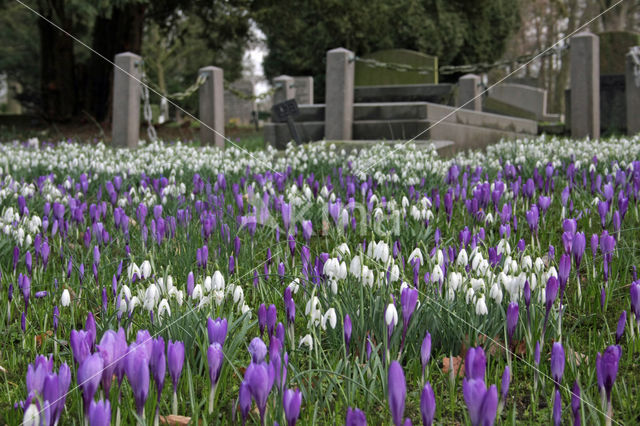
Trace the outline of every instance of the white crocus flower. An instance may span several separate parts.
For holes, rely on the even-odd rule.
[[[70,294],[68,289],[64,289],[62,294],[61,297],[61,305],[64,307],[68,307],[70,304]]]
[[[478,299],[476,303],[476,314],[479,315],[486,315],[488,314],[488,310],[485,301],[485,296],[481,295]]]
[[[398,314],[394,304],[390,303],[387,308],[385,312],[385,322],[387,326],[389,326],[393,323],[394,327],[397,325],[398,321]]]
[[[313,348],[313,339],[311,335],[309,334],[306,335],[300,339],[299,347],[301,347],[304,345],[311,351]]]

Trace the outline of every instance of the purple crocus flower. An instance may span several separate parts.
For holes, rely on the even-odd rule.
[[[431,352],[431,334],[427,331],[422,343],[421,348],[422,376],[424,380],[424,373],[426,366],[430,360]]]
[[[466,378],[471,379],[478,379],[484,381],[485,376],[486,364],[486,357],[484,351],[482,347],[475,348],[469,348],[466,355],[465,360],[465,374]]]
[[[619,318],[616,331],[616,345],[618,345],[619,344],[624,332],[626,323],[627,315],[626,310],[623,310]]]
[[[403,321],[403,333],[402,338],[401,349],[404,345],[404,342],[409,323],[417,304],[418,296],[418,290],[414,288],[409,287],[405,287],[402,291],[401,296],[401,302]]]
[[[509,365],[506,365],[504,370],[503,373],[501,381],[501,387],[500,392],[501,390],[500,398],[503,405],[506,401],[511,379],[511,374],[510,370]]]
[[[95,319],[92,312],[88,312],[85,324],[85,331],[87,332],[90,343],[90,347],[92,350],[95,345],[97,335]]]
[[[82,390],[85,416],[89,414],[90,402],[92,401],[100,383],[104,364],[100,354],[96,353],[88,356],[80,365],[77,372],[77,379],[78,385]]]
[[[497,387],[494,385],[487,389],[483,379],[471,379],[463,378],[463,394],[469,413],[471,424],[475,426],[493,425],[497,412],[498,398]]]
[[[563,376],[565,364],[565,354],[563,346],[560,342],[555,342],[552,347],[551,356],[551,374],[554,381],[555,381],[556,387],[559,387],[561,381]]]
[[[224,358],[222,347],[218,342],[210,344],[207,351],[207,357],[209,368],[209,374],[211,390],[209,401],[209,414],[213,413],[213,405],[216,386],[220,377],[220,375]]]
[[[257,312],[259,328],[260,330],[260,335],[263,336],[267,321],[267,311],[266,307],[264,303],[262,303],[259,307]]]
[[[272,336],[274,332],[275,327],[277,320],[277,312],[275,304],[271,304],[267,310],[267,327],[269,336]]]
[[[172,381],[174,392],[175,394],[177,391],[177,387],[183,366],[185,353],[184,343],[180,341],[173,342],[172,340],[169,340],[167,350],[167,358],[169,371]]]
[[[611,392],[617,375],[619,362],[622,354],[621,346],[616,345],[612,345],[607,347],[603,354],[598,353],[598,357],[596,359],[596,368],[599,378],[601,378],[602,384],[606,392],[607,400],[609,403],[611,400]]]
[[[630,286],[630,295],[631,311],[634,313],[636,321],[640,323],[640,281],[633,281]]]
[[[343,327],[345,344],[347,354],[349,351],[349,344],[351,339],[352,331],[352,323],[349,314],[346,314],[344,318]]]
[[[78,365],[82,364],[85,359],[91,354],[91,338],[89,334],[84,330],[72,330],[70,334],[70,344],[72,352],[73,357],[75,361]]]
[[[571,269],[571,257],[566,253],[561,256],[559,264],[558,276],[560,289],[560,296],[561,304],[563,297],[564,293]]]
[[[590,246],[591,244],[592,256],[594,263],[596,258],[598,248],[599,246],[599,238],[597,234],[592,234],[591,239]]]
[[[242,424],[245,425],[247,417],[251,408],[251,402],[252,404],[251,396],[251,392],[248,383],[244,380],[240,385],[239,390],[238,401],[238,405],[240,409],[242,417]]]
[[[120,357],[122,355],[119,351],[118,341],[116,332],[112,330],[107,330],[103,335],[97,349],[104,362],[104,368],[101,380],[102,388],[108,396],[111,385],[113,375]]]
[[[364,412],[357,408],[348,407],[345,422],[345,426],[366,426],[367,424],[366,416]]]
[[[150,376],[149,367],[149,355],[142,345],[135,343],[129,347],[129,351],[127,355],[126,374],[132,389],[138,416],[143,416],[144,406],[148,396]]]
[[[264,425],[265,418],[264,418],[267,400],[273,385],[274,379],[274,374],[273,367],[269,364],[263,362],[259,364],[252,362],[247,368],[245,374],[245,380],[248,384],[252,396],[255,401],[260,413],[261,424]]]
[[[389,405],[393,420],[395,426],[401,426],[403,422],[406,393],[406,383],[403,370],[400,364],[395,360],[390,363],[388,374],[388,395]]]
[[[609,210],[609,205],[610,204],[605,201],[600,201],[598,204],[598,212],[600,216],[601,225],[603,229],[607,226],[606,225],[607,214]]]
[[[559,285],[559,282],[557,278],[551,275],[548,280],[545,289],[545,305],[546,309],[544,322],[543,327],[543,336],[546,329],[546,327],[550,311],[556,299]]]
[[[423,388],[421,395],[420,406],[423,426],[432,426],[435,414],[436,406],[435,396],[432,387],[428,381]]]
[[[254,337],[250,343],[248,349],[252,357],[252,362],[257,363],[262,363],[267,355],[267,348],[265,343],[258,337]]]
[[[164,340],[161,335],[153,340],[153,346],[151,358],[149,363],[152,375],[156,386],[158,402],[156,409],[156,413],[158,412],[160,399],[164,385],[167,364],[166,361]]]
[[[109,426],[111,421],[111,408],[109,400],[102,400],[96,401],[91,401],[89,409],[89,426]]]
[[[519,305],[515,302],[510,302],[507,309],[507,333],[509,345],[512,340],[518,322],[519,312]]]
[[[207,321],[207,328],[209,344],[216,342],[223,346],[226,339],[228,324],[226,317],[222,319],[218,318],[214,320],[209,317]]]
[[[313,230],[313,228],[311,220],[303,220],[301,226],[302,224],[302,229],[303,237],[307,243],[308,245],[312,234]]]
[[[577,380],[573,384],[572,390],[571,401],[571,407],[574,419],[574,426],[580,426],[581,424],[580,408],[581,398],[581,392]]]
[[[299,416],[302,397],[300,390],[286,389],[283,395],[283,406],[286,420],[288,426],[295,426],[297,420]]]
[[[572,245],[572,253],[575,263],[576,269],[579,269],[586,245],[586,238],[583,232],[579,232],[574,235]]]
[[[553,420],[554,426],[560,426],[561,424],[562,410],[562,402],[560,392],[557,388],[554,394],[555,395],[553,409]]]

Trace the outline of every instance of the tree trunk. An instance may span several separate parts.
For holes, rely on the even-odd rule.
[[[48,119],[54,121],[64,121],[70,119],[77,110],[75,103],[75,87],[74,68],[75,62],[73,50],[73,39],[40,17],[38,24],[40,43],[40,55],[41,59],[40,68],[40,86],[42,113]],[[71,18],[67,14],[65,8],[65,0],[51,0],[41,5],[40,10],[43,16],[66,30],[71,30]]]
[[[116,54],[126,52],[141,54],[145,5],[134,2],[130,2],[119,8],[113,8],[110,16],[98,16],[94,24],[93,35],[93,46],[96,51],[112,62]],[[112,88],[113,80],[113,65],[94,53],[89,61],[88,91],[86,109],[99,121],[110,121],[111,115]]]

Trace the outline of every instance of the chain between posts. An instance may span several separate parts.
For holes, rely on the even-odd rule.
[[[259,95],[255,95],[247,93],[232,87],[231,84],[224,80],[224,89],[232,94],[238,98],[249,101],[259,101],[271,96],[272,96],[279,87],[277,85],[272,88],[268,91]]]
[[[564,50],[569,49],[569,45],[567,44],[561,47],[549,49],[545,49],[528,55],[523,55],[513,59],[507,59],[491,63],[481,62],[483,63],[467,64],[458,66],[446,65],[438,68],[438,73],[442,75],[448,75],[458,73],[484,73],[492,69],[497,68],[505,67],[516,64],[518,65],[526,63],[537,57],[546,57],[562,53]],[[428,74],[434,72],[434,67],[416,67],[405,64],[383,62],[373,59],[364,58],[355,56],[354,60],[360,62],[369,67],[376,68],[382,68],[402,72],[415,72],[419,74]],[[640,55],[638,59],[640,62]]]
[[[636,87],[640,87],[640,46],[633,46],[630,50],[630,54],[634,64],[634,79]]]
[[[148,80],[145,73],[143,68],[141,76],[141,80],[144,84],[141,85],[141,97],[143,101],[143,114],[144,118],[147,123],[147,134],[151,142],[155,142],[157,139],[157,133],[153,125],[153,118],[152,111],[150,103],[150,99],[148,85]]]

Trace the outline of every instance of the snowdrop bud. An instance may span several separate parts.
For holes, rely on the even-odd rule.
[[[472,287],[469,287],[466,292],[465,296],[465,300],[467,304],[470,304],[474,299],[475,293]]]
[[[225,286],[225,281],[224,277],[219,270],[216,270],[213,275],[212,282],[213,280],[213,289],[218,290],[224,290]]]
[[[464,267],[468,265],[468,256],[466,251],[463,247],[463,249],[461,249],[458,255],[456,262],[457,266]]]
[[[211,277],[210,276],[206,276],[203,284],[204,288],[207,293],[211,291],[213,287],[213,282]]]
[[[393,323],[394,328],[397,325],[398,321],[398,314],[394,304],[390,303],[387,308],[385,312],[385,321],[387,326],[389,326]]]
[[[491,288],[490,293],[490,297],[495,300],[496,303],[499,304],[501,303],[503,296],[503,294],[498,283],[494,283]]]
[[[162,321],[162,318],[166,313],[170,318],[171,314],[171,310],[168,302],[167,299],[162,299],[158,307],[158,319]]]
[[[322,326],[323,330],[326,329],[327,322],[332,329],[336,329],[335,328],[337,322],[337,318],[336,313],[334,308],[330,308],[324,315],[322,318]]]
[[[478,298],[478,299],[476,303],[476,314],[479,315],[486,315],[488,314],[488,310],[485,302],[485,298],[484,295],[483,295]]]
[[[202,286],[199,284],[197,284],[194,288],[191,297],[194,300],[199,300],[202,298],[203,294]]]
[[[69,289],[64,289],[64,290],[61,297],[61,305],[64,307],[68,307],[70,304],[70,294],[68,290]]]
[[[155,284],[151,284],[145,291],[144,300],[144,308],[149,311],[154,309],[159,298],[159,292],[157,287]]]
[[[448,277],[449,279],[449,288],[453,291],[457,291],[462,282],[462,274],[458,272],[451,272]]]
[[[431,276],[431,278],[432,282],[436,283],[442,281],[444,275],[441,267],[440,264],[436,264],[433,269]]]
[[[399,278],[400,274],[398,265],[394,264],[391,269],[390,274],[390,281],[393,282],[397,281]]]
[[[359,278],[361,277],[362,273],[362,269],[360,257],[361,256],[357,255],[352,258],[349,269],[349,271],[354,277]]]
[[[234,291],[233,296],[234,303],[238,304],[238,303],[242,304],[244,301],[244,295],[242,287],[238,286],[236,286]]]

